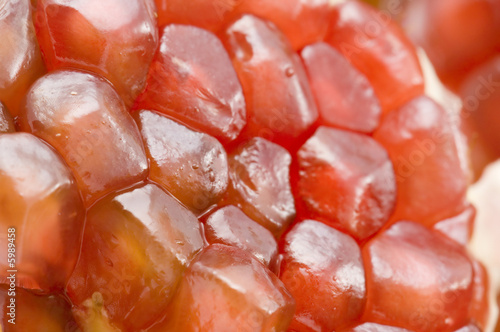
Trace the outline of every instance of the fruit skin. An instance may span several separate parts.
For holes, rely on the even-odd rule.
[[[214,136],[226,143],[235,139],[245,125],[246,110],[242,89],[228,55],[218,38],[214,34],[196,27],[173,24],[165,27],[162,31],[159,48],[150,67],[144,92],[139,96],[134,105],[134,110],[145,109],[157,111],[175,119],[186,125]]]
[[[0,288],[0,313],[2,320],[0,323],[0,330],[12,332],[81,332],[73,318],[70,305],[67,301],[58,295],[39,296],[29,292],[21,288],[17,288],[15,292],[15,296],[9,296],[9,287],[3,284]],[[10,315],[11,311],[8,307],[12,298],[15,299],[15,318],[13,321]]]
[[[0,30],[2,34],[0,46],[0,99],[7,107],[13,116],[17,116],[21,108],[23,99],[31,84],[45,73],[45,68],[37,41],[31,17],[32,17],[31,6],[29,0],[19,0],[15,1],[3,1],[0,10]]]
[[[225,197],[219,204],[220,206],[231,205],[237,206],[248,216],[273,233],[274,237],[279,237],[286,229],[294,219],[296,214],[295,205],[290,183],[290,166],[292,158],[284,148],[262,138],[256,137],[242,144],[228,156],[230,182]]]
[[[201,226],[196,217],[155,184],[145,184],[106,196],[88,210],[87,220],[80,259],[68,283],[66,291],[74,306],[73,311],[80,325],[92,332],[91,324],[104,324],[123,331],[138,331],[151,325],[162,315],[174,294],[183,272],[198,251],[204,247]]]
[[[372,133],[379,124],[381,110],[380,104],[373,88],[365,76],[349,63],[347,59],[330,45],[322,42],[306,46],[300,53],[306,69],[311,87],[317,103],[320,117],[319,124],[366,133]]]
[[[150,170],[148,178],[161,186],[197,215],[202,214],[217,203],[225,192],[228,185],[228,165],[226,152],[218,140],[204,133],[194,131],[164,116],[154,112],[142,110],[133,114],[142,135],[150,166]]]
[[[261,263],[250,254],[238,248],[217,244],[213,244],[206,248],[200,253],[186,270],[175,297],[171,303],[170,308],[163,321],[152,328],[150,332],[182,331],[191,332],[199,331],[210,332],[233,332],[268,331],[285,332],[295,312],[295,301],[280,280]]]
[[[296,148],[298,143],[306,138],[311,127],[319,117],[312,93],[307,78],[305,70],[299,56],[293,50],[283,34],[278,30],[274,24],[251,15],[245,15],[228,26],[220,36],[229,54],[242,85],[247,107],[247,124],[242,135],[246,140],[252,137],[262,137],[279,144],[290,150]]]
[[[210,244],[218,243],[237,247],[250,253],[274,272],[278,272],[278,245],[272,233],[245,215],[241,210],[234,206],[230,205],[213,212],[208,218],[205,223],[205,237]]]
[[[374,138],[383,145],[388,152],[395,169],[397,185],[397,201],[395,210],[391,217],[390,224],[402,220],[410,220],[418,222],[429,227],[444,219],[456,216],[466,208],[465,195],[467,187],[467,179],[461,167],[455,138],[450,120],[447,113],[442,107],[426,96],[421,96],[412,100],[400,108],[386,115],[381,124],[374,134]]]
[[[16,286],[34,290],[39,293],[46,293],[61,290],[67,281],[78,259],[85,216],[85,212],[74,177],[60,156],[43,141],[30,134],[24,133],[0,134],[0,246],[5,249],[0,252],[0,281],[4,284],[11,284],[9,270],[17,270],[15,281]],[[14,248],[14,257],[8,257],[8,248]],[[16,229],[12,232],[8,232],[12,228]],[[7,261],[12,258],[16,261]]]
[[[468,323],[469,307],[473,292],[473,267],[464,250],[460,245],[417,223],[406,221],[401,221],[375,236],[362,249],[367,281],[367,301],[363,320],[405,328],[415,332],[452,331]]]
[[[345,231],[358,240],[367,239],[383,227],[388,220],[394,208],[396,196],[396,184],[394,171],[388,155],[384,148],[377,142],[368,136],[343,130],[324,127],[320,127],[316,132],[297,152],[298,178],[294,184],[295,190],[299,203],[300,210],[299,214],[301,218],[313,218]]]
[[[380,101],[383,113],[392,111],[408,101],[424,92],[424,81],[422,71],[413,45],[405,35],[402,30],[388,15],[378,11],[370,6],[359,1],[351,0],[340,4],[336,7],[331,19],[330,28],[325,41],[336,48],[361,72],[366,76],[371,83]]]
[[[51,144],[62,156],[74,174],[87,207],[106,194],[123,188],[145,179],[148,169],[148,164],[141,137],[136,125],[119,96],[105,80],[88,73],[67,70],[51,72],[37,81],[31,88],[27,96],[21,118],[20,126],[23,131],[30,132]]]
[[[0,134],[3,133],[12,133],[16,131],[13,119],[6,107],[5,107],[3,103],[0,102]]]
[[[37,0],[36,10],[34,20],[37,36],[48,71],[65,68],[74,68],[93,72],[102,76],[109,80],[129,107],[144,87],[147,72],[158,43],[158,30],[156,20],[156,8],[153,0],[128,0],[125,6],[121,0],[94,0],[78,1],[52,0]]]
[[[365,275],[360,249],[356,241],[349,236],[322,223],[310,220],[298,222],[285,236],[282,245],[282,260],[280,278],[295,299],[297,304],[295,316],[289,328],[294,331],[337,331],[357,320],[363,311],[366,298]]]

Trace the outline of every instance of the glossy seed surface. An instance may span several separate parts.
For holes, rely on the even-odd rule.
[[[105,197],[89,210],[85,230],[81,256],[68,284],[66,292],[74,305],[74,313],[80,325],[90,331],[96,331],[98,326],[106,326],[123,331],[136,331],[146,328],[155,322],[166,308],[174,294],[183,272],[194,256],[204,245],[200,224],[194,215],[156,185],[147,184]]]
[[[102,79],[89,73],[74,71],[55,71],[38,80],[31,88],[26,100],[22,116],[21,129],[32,133],[48,142],[60,153],[73,172],[87,207],[107,193],[124,188],[145,179],[148,167],[146,156],[138,128],[125,107],[124,103],[110,85]]]
[[[199,214],[217,203],[227,189],[228,183],[228,165],[226,152],[217,139],[201,132],[194,131],[166,117],[154,112],[144,110],[135,113],[134,117],[138,124],[144,143],[150,166],[149,178],[160,185],[195,213]]]
[[[7,270],[15,270],[15,285],[44,293],[63,289],[78,259],[85,216],[85,212],[75,180],[71,172],[58,154],[43,141],[30,134],[24,133],[0,134],[0,246],[4,248],[0,253],[0,281],[5,284],[10,284],[11,273]]]

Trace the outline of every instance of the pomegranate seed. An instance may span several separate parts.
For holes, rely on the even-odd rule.
[[[321,124],[368,133],[373,132],[378,125],[381,109],[377,98],[372,87],[364,75],[356,69],[337,51],[326,43],[318,43],[306,47],[301,51],[301,55],[307,69],[312,89],[318,104]]]
[[[0,288],[0,305],[2,317],[0,323],[0,328],[4,331],[14,332],[37,331],[66,332],[73,331],[75,332],[80,331],[71,313],[71,307],[63,298],[57,295],[43,296],[33,294],[20,288],[15,290],[15,297],[11,292],[7,286],[3,285]],[[15,299],[14,306],[12,306],[11,299]]]
[[[172,301],[170,310],[161,323],[150,331],[232,331],[236,329],[240,331],[275,331],[284,332],[291,321],[295,307],[294,300],[279,279],[250,254],[238,248],[218,244],[214,244],[206,248],[191,264],[185,272],[176,295]]]
[[[389,326],[377,324],[375,323],[364,323],[350,330],[347,331],[350,332],[411,332],[408,330],[396,327]]]
[[[273,271],[277,271],[278,259],[278,252],[277,243],[272,234],[272,233],[245,215],[241,210],[234,206],[226,206],[211,214],[208,218],[205,224],[205,235],[208,242],[212,244],[217,243],[234,246],[247,251]]]
[[[470,240],[472,235],[476,213],[475,207],[469,204],[461,213],[456,216],[437,222],[433,227],[433,228],[449,238],[454,240],[458,243],[466,246]]]
[[[396,195],[396,186],[393,168],[386,151],[374,140],[367,136],[346,131],[324,127],[320,127],[317,131],[298,151],[297,160],[299,167],[299,178],[296,185],[298,194],[304,206],[303,217],[317,219],[335,227],[345,230],[357,239],[365,239],[378,231],[387,221],[394,207]]]
[[[37,42],[32,21],[32,16],[31,7],[29,1],[3,1],[0,9],[1,13],[0,18],[0,30],[2,33],[2,41],[0,44],[0,99],[8,108],[13,116],[17,116],[23,100],[31,84],[38,78],[44,74],[45,68]]]
[[[448,116],[443,108],[427,97],[421,96],[413,100],[386,116],[374,136],[387,150],[394,166],[398,188],[398,195],[395,211],[391,218],[392,221],[407,220],[417,221],[427,226],[431,226],[438,221],[455,216],[463,211],[467,184],[466,177],[460,165],[454,134]]]
[[[153,0],[128,0],[125,6],[121,0],[91,0],[81,1],[51,0],[37,0],[35,23],[38,40],[47,66],[49,71],[70,67],[91,71],[107,78],[113,85],[126,104],[130,105],[144,87],[147,71],[158,43],[158,32],[155,15],[156,9]]]
[[[228,50],[239,78],[242,83],[247,105],[248,116],[248,122],[245,132],[246,137],[260,136],[289,148],[293,148],[294,144],[302,137],[316,120],[318,116],[317,111],[304,68],[298,55],[294,53],[288,42],[279,30],[271,23],[250,15],[245,15],[228,27],[222,38]]]
[[[87,73],[72,71],[57,71],[44,76],[33,85],[27,96],[25,108],[22,115],[21,129],[32,133],[48,142],[61,154],[75,175],[76,179],[85,201],[88,206],[107,193],[129,186],[145,178],[148,166],[140,134],[132,117],[128,114],[122,101],[110,85],[100,78]],[[48,94],[51,98],[47,99]]]
[[[413,46],[400,29],[388,16],[357,0],[352,0],[343,3],[336,7],[333,15],[329,32],[326,41],[336,48],[361,72],[365,75],[371,83],[381,103],[383,112],[386,113],[399,107],[413,98],[423,93],[424,87],[423,75]]]
[[[283,148],[262,138],[253,138],[229,155],[229,186],[223,204],[239,206],[245,214],[272,232],[275,236],[279,236],[295,218],[295,207],[289,179],[289,169],[291,162],[291,155]]]
[[[325,36],[327,32],[330,19],[335,5],[335,1],[325,0],[289,0],[285,1],[265,0],[232,0],[238,4],[233,11],[236,15],[247,13],[254,15],[273,22],[285,35],[294,49],[298,50],[309,44],[322,40]]]
[[[159,114],[149,111],[141,111],[134,114],[142,135],[150,165],[150,171],[149,178],[160,185],[196,214],[202,213],[208,208],[216,204],[225,192],[228,185],[228,166],[226,152],[220,143],[214,138],[204,133],[193,131]]]
[[[199,222],[191,213],[155,185],[147,184],[105,197],[93,206],[88,213],[80,259],[67,285],[67,293],[74,305],[75,316],[85,331],[95,331],[96,326],[102,324],[126,331],[138,331],[147,327],[156,321],[165,309],[172,297],[184,270],[196,253],[204,246]]]
[[[210,1],[204,0],[155,0],[158,10],[158,22],[160,27],[171,24],[180,24],[196,26],[215,32],[218,31],[227,19],[228,15],[232,13],[234,9],[242,0],[214,0]]]
[[[5,284],[10,284],[8,270],[17,270],[15,281],[17,286],[45,293],[63,288],[69,277],[77,261],[85,213],[75,180],[64,162],[56,152],[44,142],[32,135],[25,133],[14,133],[12,134],[0,134],[0,246],[5,249],[0,252],[0,281]],[[14,248],[14,257],[8,257],[7,248]],[[14,227],[14,232],[8,231]],[[8,236],[11,232],[15,236]]]
[[[480,181],[468,189],[469,182],[480,175],[485,166],[500,156],[499,82],[500,6],[493,0],[428,0],[392,2],[388,0],[38,0],[0,1],[0,226],[0,246],[10,249],[0,252],[0,331],[171,332],[290,332],[335,331],[442,332],[491,331],[496,307],[489,303],[498,287],[495,272],[499,268],[498,180],[496,163],[486,169]],[[416,48],[390,16],[404,20],[412,36],[426,51]],[[19,317],[16,326],[8,322],[13,285]],[[438,74],[456,92],[460,98],[439,82]],[[388,7],[378,12],[366,2]],[[9,265],[15,243],[15,266]],[[17,269],[14,282],[9,268]]]
[[[366,298],[365,277],[361,253],[356,241],[347,235],[316,221],[306,220],[296,225],[284,238],[283,259],[280,277],[297,302],[297,309],[293,320],[290,326],[290,330],[301,331],[336,331],[356,320],[362,313]]]
[[[415,331],[453,331],[466,323],[469,306],[473,292],[473,266],[459,245],[414,222],[399,222],[370,240],[363,249],[363,256],[367,273],[367,303],[363,318],[369,321],[406,328]]]
[[[159,49],[149,70],[146,89],[136,102],[134,108],[155,110],[175,118],[189,126],[196,128],[227,142],[236,138],[245,124],[245,102],[240,84],[225,49],[217,37],[209,32],[195,27],[179,25],[169,25],[163,29]]]

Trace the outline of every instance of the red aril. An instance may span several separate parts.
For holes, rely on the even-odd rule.
[[[226,0],[225,2],[233,2],[238,4],[234,9],[234,14],[252,14],[256,16],[273,22],[278,28],[287,38],[294,49],[298,50],[309,44],[322,40],[326,35],[331,17],[336,4],[337,0],[289,0],[285,1],[265,0]],[[219,0],[220,3],[225,1]]]
[[[68,67],[86,70],[102,75],[109,80],[129,107],[144,87],[147,72],[158,43],[158,33],[156,21],[156,9],[153,0],[127,0],[126,6],[121,0],[92,0],[78,1],[52,0],[37,0],[35,20],[36,31],[45,62],[50,71]]]
[[[384,325],[382,325],[374,323],[366,323],[359,325],[352,329],[346,331],[351,332],[411,332],[408,330],[400,328]]]
[[[274,272],[277,272],[278,262],[278,252],[277,243],[272,233],[245,215],[241,210],[234,206],[230,205],[217,210],[209,216],[205,223],[205,237],[210,244],[218,243],[233,246],[245,250],[251,254]]]
[[[141,132],[149,161],[150,169],[149,178],[161,186],[196,214],[200,214],[218,202],[227,189],[228,183],[228,166],[226,152],[220,143],[214,138],[204,133],[194,131],[174,121],[154,112],[144,110],[133,114]]]
[[[155,0],[158,11],[158,23],[161,29],[166,25],[173,24],[179,24],[196,26],[208,30],[215,32],[219,30],[233,10],[242,0],[214,0],[210,1],[204,0]]]
[[[30,85],[38,78],[44,74],[45,68],[37,42],[33,25],[31,18],[32,16],[31,7],[28,0],[21,0],[17,1],[2,1],[0,8],[0,29],[2,36],[0,46],[0,99],[8,108],[13,116],[17,116],[24,97],[28,90]]]
[[[281,281],[250,254],[238,248],[218,244],[214,244],[202,251],[186,270],[180,283],[179,288],[163,321],[154,327],[150,332],[177,331],[193,332],[198,331],[210,332],[251,331],[268,331],[285,332],[292,318],[295,307],[295,302]]]
[[[80,259],[67,285],[67,293],[74,305],[73,309],[80,326],[86,331],[100,331],[97,326],[108,326],[113,331],[138,331],[151,325],[160,317],[174,294],[184,270],[195,255],[204,245],[200,225],[195,216],[155,185],[147,184],[107,196],[94,205],[88,212]]]
[[[0,330],[4,331],[13,332],[39,331],[42,332],[76,332],[80,331],[71,313],[71,306],[60,296],[56,295],[38,296],[20,288],[14,290],[15,296],[7,286],[3,285],[0,288],[0,313],[1,317],[0,326]]]
[[[229,186],[222,205],[236,205],[248,216],[269,230],[276,236],[280,235],[294,219],[296,211],[290,184],[289,173],[291,158],[290,154],[283,148],[262,138],[253,138],[243,144],[229,155]]]
[[[450,120],[444,109],[428,97],[422,96],[412,100],[400,108],[386,115],[374,136],[387,150],[394,166],[398,188],[397,193],[397,203],[390,221],[411,220],[430,226],[441,220],[455,216],[463,211],[465,207],[465,193],[467,186],[467,179],[460,165],[455,138]]]
[[[407,38],[397,24],[393,22],[387,13],[377,11],[368,5],[356,0],[351,0],[338,5],[335,9],[326,41],[336,48],[361,72],[366,76],[371,83],[381,103],[382,111],[386,113],[399,107],[413,98],[423,93],[424,89],[424,82],[422,73],[413,44]]]
[[[318,117],[317,111],[304,68],[298,55],[294,52],[289,43],[283,35],[271,22],[265,21],[251,15],[245,15],[230,25],[222,35],[222,39],[230,55],[239,78],[242,84],[247,106],[247,126],[243,135],[247,137],[260,136],[291,149],[306,133]]]
[[[337,50],[325,43],[318,43],[305,47],[301,52],[301,56],[306,68],[313,93],[317,102],[321,125],[333,126],[361,132],[370,133],[378,126],[381,110],[378,100],[371,85],[364,75],[351,65]]]
[[[289,0],[285,2],[270,0],[192,0],[188,1],[182,0],[155,0],[158,10],[158,19],[160,27],[173,23],[197,26],[215,32],[220,31],[227,22],[243,14],[251,14],[274,23],[286,36],[295,50],[300,49],[308,44],[322,40],[327,32],[330,18],[336,2],[328,0]]]
[[[21,129],[32,133],[48,142],[60,153],[73,172],[87,207],[107,193],[126,187],[146,178],[148,164],[141,138],[136,125],[119,96],[107,82],[100,78],[87,73],[74,71],[55,71],[38,80],[31,88],[27,96],[20,123]]]
[[[363,317],[367,321],[396,326],[415,331],[453,331],[467,323],[469,315],[469,306],[473,292],[473,267],[464,250],[457,244],[417,223],[402,221],[393,225],[370,240],[363,248],[363,255],[367,277],[367,303]]]
[[[76,263],[80,249],[85,213],[74,177],[60,156],[47,144],[34,136],[26,133],[13,133],[11,134],[0,134],[0,248],[0,281],[4,284],[10,284],[11,270],[15,271],[15,284],[20,287],[46,293],[63,289]]]
[[[456,242],[465,246],[469,243],[470,239],[471,239],[474,226],[474,222],[476,214],[476,210],[474,206],[468,203],[464,210],[459,214],[453,217],[437,222],[433,227],[433,228],[451,239],[455,240]]]
[[[0,108],[0,227],[0,245],[7,249],[0,253],[0,302],[11,301],[1,295],[7,282],[10,239],[15,224],[18,298],[21,331],[150,332],[287,332],[334,331],[445,332],[490,330],[488,293],[495,290],[495,278],[467,253],[475,211],[468,201],[467,145],[480,144],[474,151],[477,169],[496,157],[495,133],[497,93],[497,58],[475,71],[468,69],[453,76],[469,75],[463,88],[464,113],[437,79],[423,50],[417,50],[389,17],[409,1],[387,1],[389,11],[379,12],[357,0],[10,0],[0,0],[0,101],[8,110]],[[448,44],[469,44],[471,36],[485,30],[500,7],[489,0],[456,0],[461,9],[441,14],[450,27]],[[473,247],[489,269],[498,265],[494,216],[490,222],[476,223]],[[496,194],[482,195],[471,189],[479,220],[488,218],[480,207],[497,210]],[[473,53],[473,49],[451,55],[450,68]],[[426,93],[444,103],[445,110],[424,95],[424,80],[419,60],[425,69]],[[464,21],[479,21],[477,28],[457,27],[464,8]],[[486,35],[477,37],[477,46],[499,37]],[[446,9],[451,0],[437,0],[433,8]],[[459,130],[461,125],[472,133],[466,143]],[[51,299],[47,296],[68,296],[69,304]],[[43,52],[37,52],[32,20]],[[43,71],[42,55],[50,72],[40,78]],[[483,4],[491,4],[491,12],[484,11]]]
[[[347,235],[316,221],[306,220],[296,224],[283,240],[283,259],[280,274],[280,278],[296,300],[297,306],[294,318],[290,326],[291,331],[337,331],[357,320],[363,311],[366,298],[365,276],[361,253],[356,241]]]
[[[226,142],[233,140],[237,137],[245,124],[245,103],[242,90],[234,69],[226,52],[218,38],[211,33],[202,29],[190,26],[178,25],[169,25],[163,29],[159,48],[150,67],[145,91],[140,95],[133,108],[154,110],[170,116],[191,127],[201,130]]]
[[[344,230],[357,239],[362,240],[367,238],[374,234],[387,222],[395,204],[396,192],[396,183],[392,165],[384,148],[369,136],[342,130],[325,127],[320,127],[316,132],[297,152],[298,178],[296,185],[296,194],[302,205],[301,217],[317,219],[327,224]]]

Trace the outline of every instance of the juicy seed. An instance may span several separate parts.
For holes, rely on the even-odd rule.
[[[87,207],[106,194],[133,184],[144,179],[147,173],[148,165],[140,134],[135,123],[117,94],[107,82],[91,74],[74,71],[55,71],[38,80],[32,87],[27,97],[21,120],[21,129],[32,133],[48,142],[60,153],[73,172]],[[77,94],[71,94],[74,90]]]
[[[151,332],[172,331],[201,331],[208,332],[251,331],[268,331],[285,332],[293,316],[295,308],[295,301],[280,280],[250,254],[240,249],[219,244],[215,244],[206,248],[192,263],[185,272],[169,311],[162,322],[153,328]]]
[[[271,23],[250,15],[245,15],[230,25],[222,36],[223,41],[231,56],[234,67],[242,84],[247,106],[247,113],[248,123],[244,133],[244,137],[260,136],[291,149],[302,137],[317,119],[318,114],[303,65],[299,57],[292,49],[288,42],[279,30]]]
[[[363,247],[363,256],[367,273],[367,302],[363,320],[400,327],[415,331],[453,331],[467,322],[469,307],[473,292],[473,266],[460,246],[417,223],[402,221],[376,236]]]
[[[163,313],[174,294],[183,272],[195,255],[204,245],[200,224],[194,215],[180,205],[177,201],[154,184],[146,184],[106,197],[97,203],[89,210],[84,235],[81,257],[67,285],[67,293],[74,305],[74,312],[80,326],[88,329],[95,324],[104,324],[123,331],[138,331],[151,325]],[[94,320],[95,312],[99,317],[98,321]]]
[[[357,239],[366,239],[375,233],[387,222],[395,204],[396,192],[396,183],[392,165],[384,148],[369,136],[321,126],[316,132],[300,149],[297,154],[297,158],[299,169],[299,178],[296,184],[298,195],[304,206],[301,216],[305,218],[313,218],[344,230]]]
[[[245,214],[272,232],[275,236],[279,236],[293,220],[296,214],[294,200],[290,183],[290,172],[291,156],[285,149],[262,138],[253,138],[229,155],[229,177],[230,181],[228,190],[222,204],[227,204],[239,206]]]
[[[242,89],[227,53],[218,38],[211,33],[202,29],[190,26],[176,25],[169,25],[163,29],[158,51],[154,58],[148,74],[146,89],[137,100],[134,109],[148,109],[158,111],[174,118],[189,126],[199,129],[226,142],[233,140],[238,136],[246,122],[246,112]]]
[[[361,253],[356,241],[347,235],[316,221],[306,220],[296,225],[284,238],[283,259],[280,278],[294,297],[297,303],[297,310],[289,329],[299,331],[335,331],[351,324],[362,314],[366,298],[365,276]]]
[[[209,208],[215,205],[226,191],[228,184],[228,165],[226,152],[218,140],[208,134],[194,131],[166,117],[151,111],[141,111],[134,114],[142,135],[150,166],[149,178],[160,185],[196,214],[201,214]]]

